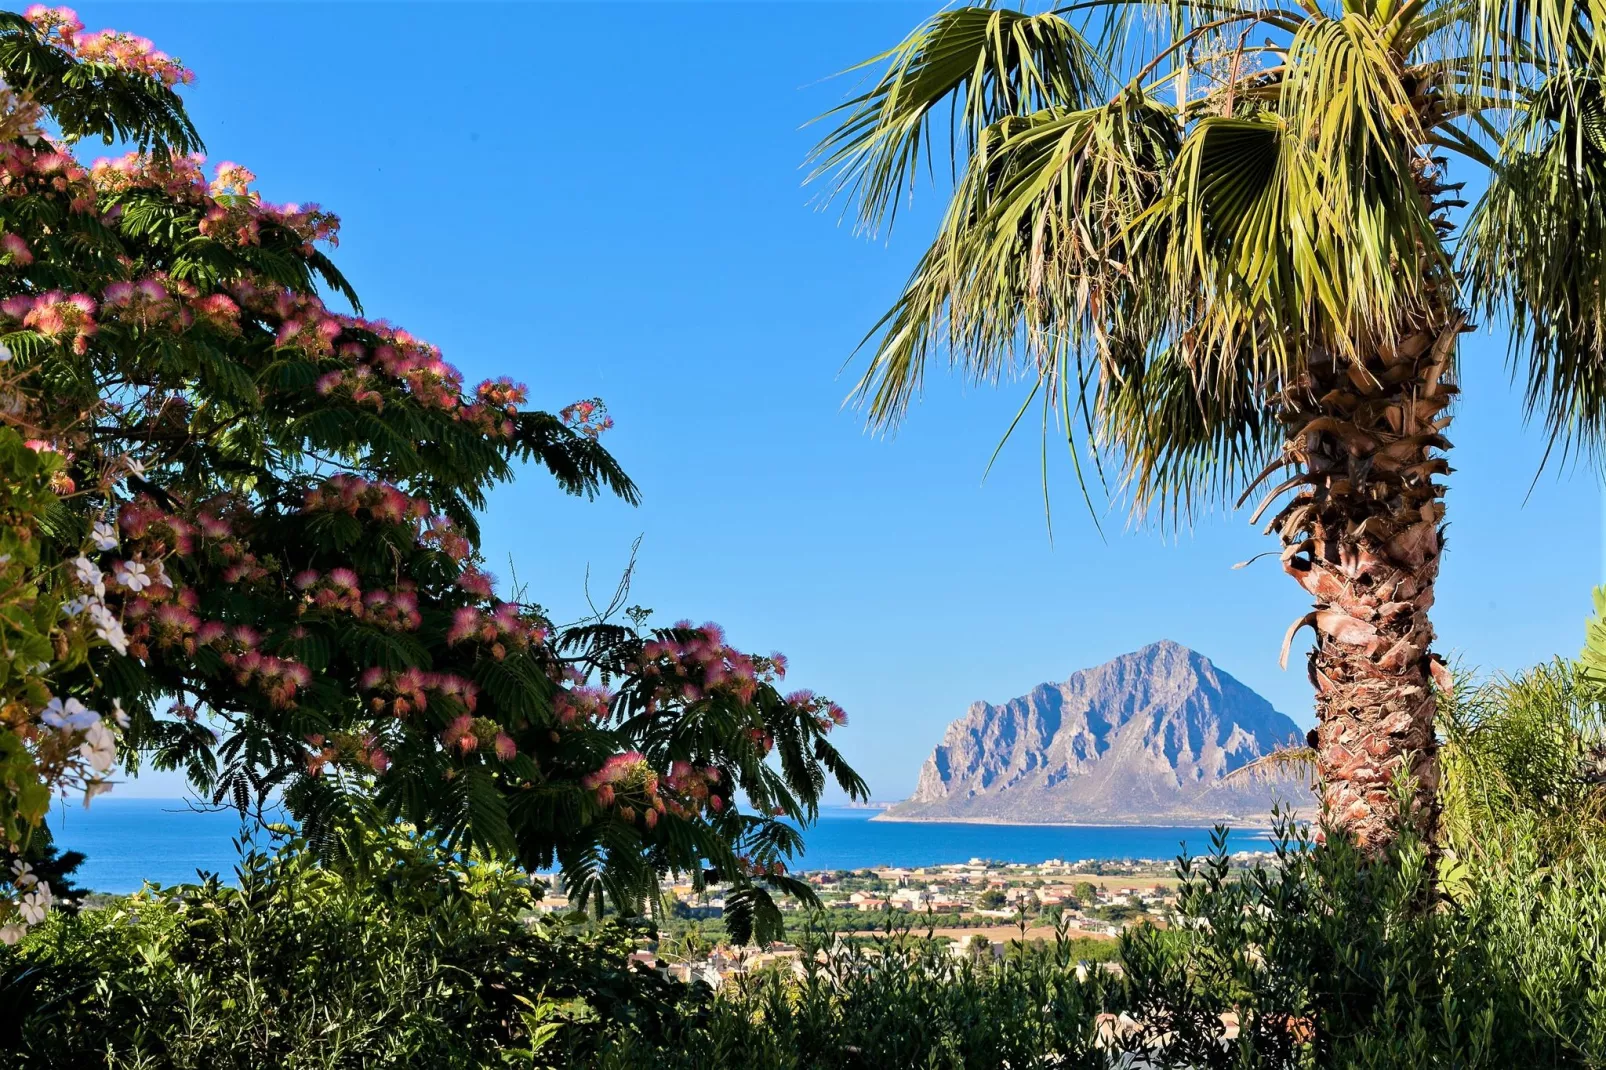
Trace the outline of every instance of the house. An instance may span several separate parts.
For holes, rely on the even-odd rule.
[[[884,909],[889,905],[889,900],[874,893],[866,892],[855,892],[850,895],[848,900],[849,904],[856,907],[861,911],[870,911]]]
[[[968,939],[954,941],[948,945],[948,952],[954,959],[965,960],[978,953]],[[989,942],[988,949],[993,959],[1001,959],[1005,956],[1006,945],[1000,942]]]
[[[722,919],[724,906],[723,899],[706,904],[698,905],[687,905],[684,909],[686,918],[701,920],[706,919]]]

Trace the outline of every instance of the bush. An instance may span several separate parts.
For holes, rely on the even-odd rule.
[[[1182,915],[1174,928],[1141,927],[1127,933],[1116,971],[1083,961],[1072,941],[1014,946],[1006,957],[952,952],[904,932],[832,947],[828,965],[814,961],[807,946],[797,979],[768,973],[726,984],[701,1024],[668,1049],[629,1029],[616,1031],[595,1064],[613,1068],[860,1067],[1049,1068],[1148,1065],[1197,1067],[1490,1067],[1524,1060],[1539,1066],[1599,1066],[1606,1062],[1606,969],[1596,956],[1606,941],[1606,853],[1596,846],[1550,865],[1536,849],[1518,849],[1464,873],[1455,900],[1430,897],[1428,854],[1408,837],[1388,861],[1367,866],[1347,844],[1315,845],[1286,827],[1276,863],[1240,877],[1231,870],[1222,831],[1207,858],[1183,863]]]
[[[516,1061],[529,1065],[583,1065],[606,1025],[667,1042],[682,1021],[694,1021],[698,991],[636,971],[627,963],[635,933],[615,925],[583,932],[557,920],[533,916],[532,887],[522,875],[499,864],[451,858],[432,841],[395,826],[378,835],[357,867],[342,871],[321,867],[303,842],[292,840],[271,854],[251,851],[239,866],[237,890],[212,879],[201,885],[143,891],[105,908],[52,917],[0,963],[0,1051],[15,1052],[31,1067],[190,1068],[481,1067]]]
[[[1507,825],[1501,848],[1448,863],[1457,876],[1433,893],[1431,855],[1407,834],[1392,858],[1367,866],[1346,843],[1312,844],[1301,829],[1285,826],[1275,863],[1245,874],[1231,866],[1223,830],[1206,857],[1181,864],[1180,912],[1171,926],[1134,928],[1119,944],[1119,962],[1103,966],[1064,928],[1051,943],[1012,941],[1001,958],[891,927],[869,938],[807,933],[796,970],[769,968],[731,979],[717,995],[631,969],[627,954],[648,931],[535,918],[529,882],[505,866],[452,856],[430,839],[390,826],[339,870],[319,865],[301,842],[245,857],[238,890],[208,884],[142,893],[75,917],[54,916],[0,961],[0,1051],[18,1051],[30,1067],[469,1067],[513,1065],[631,1068],[1059,1068],[1146,1064],[1197,1067],[1481,1067],[1525,1059],[1544,1067],[1606,1064],[1606,847],[1585,835],[1560,859],[1522,823]]]
[[[825,1068],[1105,1066],[1105,1054],[1096,1045],[1100,1009],[1120,999],[1118,982],[1099,968],[1080,965],[1074,956],[1079,944],[1063,933],[1053,945],[1020,945],[1002,960],[961,952],[906,931],[895,931],[867,941],[804,943],[796,975],[766,971],[728,983],[708,1007],[703,1021],[670,1050],[631,1030],[618,1031],[593,1064],[603,1068]]]
[[[1606,939],[1606,853],[1593,848],[1560,867],[1546,867],[1535,850],[1516,850],[1463,871],[1456,899],[1433,899],[1428,853],[1407,835],[1389,860],[1366,866],[1345,841],[1314,847],[1297,836],[1279,846],[1279,862],[1232,881],[1221,846],[1199,865],[1189,865],[1181,899],[1182,926],[1172,931],[1137,929],[1122,947],[1130,1012],[1137,1023],[1132,1047],[1153,1049],[1166,1061],[1192,1066],[1332,1066],[1336,1067],[1493,1066],[1521,1057],[1548,1066],[1597,1066],[1606,1054],[1606,972],[1590,951]]]
[[[1225,1067],[1600,1067],[1606,1058],[1606,832],[1592,760],[1599,754],[1599,698],[1570,665],[1557,665],[1462,692],[1445,711],[1447,840],[1433,852],[1407,831],[1387,858],[1368,864],[1345,842],[1313,843],[1307,830],[1285,822],[1272,864],[1246,872],[1232,866],[1222,829],[1204,858],[1181,860],[1178,914],[1166,925],[1133,928],[1118,944],[1089,945],[1062,928],[1050,943],[1011,941],[1002,957],[934,939],[883,914],[877,934],[836,932],[829,911],[806,916],[796,969],[772,965],[732,979],[716,994],[632,969],[628,952],[652,930],[535,918],[531,884],[514,869],[447,851],[432,837],[378,822],[377,811],[323,864],[299,840],[245,857],[238,891],[217,884],[157,890],[49,921],[0,958],[0,1046],[32,1067],[475,1067],[509,1065],[700,1070],[924,1068]],[[1118,961],[1092,962],[1113,945]]]

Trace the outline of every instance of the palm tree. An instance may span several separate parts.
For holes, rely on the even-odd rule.
[[[1443,539],[1450,406],[1456,393],[1457,340],[1475,313],[1510,320],[1512,372],[1525,384],[1529,408],[1561,450],[1594,447],[1606,425],[1602,274],[1606,267],[1606,50],[1593,38],[1602,0],[1287,0],[1086,0],[1039,15],[990,6],[946,9],[872,61],[868,87],[827,116],[834,125],[813,154],[814,173],[855,203],[861,228],[881,229],[932,155],[952,157],[952,190],[940,227],[900,296],[865,341],[873,355],[858,394],[879,428],[902,419],[934,354],[977,381],[1024,380],[1044,413],[1140,513],[1176,521],[1213,502],[1248,503],[1281,540],[1280,565],[1315,601],[1284,639],[1283,662],[1300,627],[1315,629],[1308,673],[1316,691],[1315,751],[1328,820],[1375,854],[1408,822],[1430,836],[1437,825],[1435,694],[1450,678],[1433,653],[1430,616]],[[1454,166],[1484,175],[1486,189],[1460,231]]]

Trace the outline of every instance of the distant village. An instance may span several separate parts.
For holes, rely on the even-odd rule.
[[[643,939],[631,958],[638,968],[658,971],[671,979],[704,982],[716,988],[736,977],[771,969],[804,973],[803,953],[795,934],[829,935],[834,942],[861,940],[880,934],[900,932],[945,943],[951,955],[1000,958],[1021,945],[1070,937],[1078,941],[1092,960],[1113,959],[1118,937],[1127,926],[1148,923],[1166,926],[1176,917],[1178,880],[1173,862],[1157,860],[1003,863],[974,858],[967,862],[910,868],[894,867],[805,873],[821,903],[817,910],[789,897],[779,904],[788,917],[788,939],[763,946],[735,946],[724,931],[724,889],[715,885],[699,891],[688,881],[666,888],[666,908],[657,920],[657,940]],[[540,902],[541,910],[559,914],[573,909],[553,875],[539,875],[552,890]],[[1230,856],[1235,869],[1270,863],[1271,853],[1243,851]]]

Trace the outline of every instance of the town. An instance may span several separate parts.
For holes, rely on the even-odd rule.
[[[787,939],[743,947],[730,941],[723,922],[726,888],[715,885],[698,890],[689,880],[670,884],[651,936],[643,936],[631,959],[636,966],[682,982],[701,981],[716,989],[733,979],[772,969],[804,973],[804,946],[843,946],[891,936],[939,942],[957,957],[1000,958],[1032,945],[1071,940],[1080,960],[1113,964],[1123,929],[1147,922],[1164,928],[1177,913],[1179,880],[1172,860],[998,862],[974,857],[966,862],[927,866],[815,871],[803,875],[820,900],[817,909],[790,897],[779,902],[787,918]],[[549,889],[540,904],[543,911],[557,914],[574,910],[554,873],[536,875]],[[1241,851],[1230,856],[1235,870],[1271,863],[1271,852]]]

